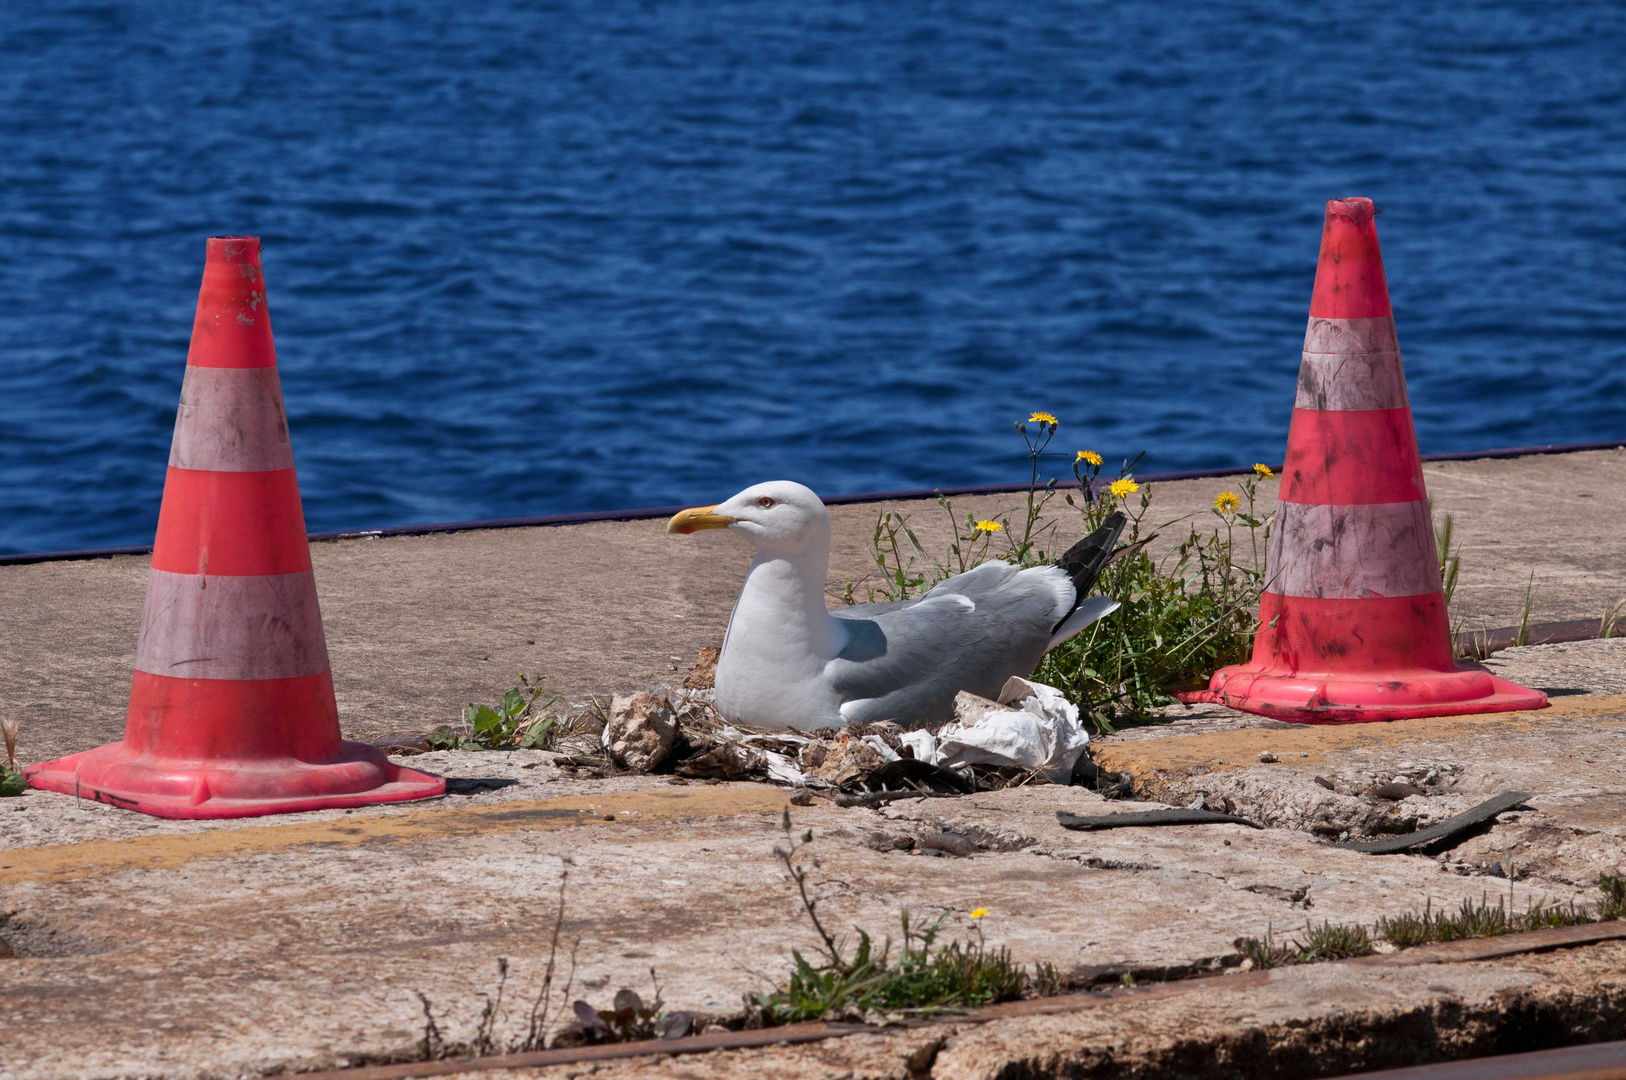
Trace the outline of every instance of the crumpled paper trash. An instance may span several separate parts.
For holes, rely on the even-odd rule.
[[[962,691],[955,700],[955,719],[938,731],[934,763],[954,769],[975,763],[1032,768],[1053,783],[1065,785],[1071,782],[1073,769],[1090,739],[1079,720],[1079,711],[1058,689],[1014,676],[1007,681],[996,703]]]

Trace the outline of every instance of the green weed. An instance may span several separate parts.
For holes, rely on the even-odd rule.
[[[1460,553],[1453,551],[1454,535],[1454,516],[1448,512],[1443,519],[1443,523],[1435,528],[1436,549],[1444,599],[1449,610],[1459,578],[1461,559]]]
[[[1626,918],[1626,877],[1606,874],[1599,877],[1598,887],[1603,894],[1603,898],[1597,909],[1597,918],[1601,921],[1607,921]]]
[[[1253,969],[1260,970],[1278,967],[1293,963],[1296,959],[1296,953],[1291,944],[1275,940],[1271,929],[1268,925],[1264,938],[1240,937],[1235,940],[1234,944],[1244,961],[1250,963]]]
[[[1527,585],[1527,589],[1521,614],[1520,624],[1513,645],[1518,646],[1525,646],[1529,644],[1529,637],[1530,619],[1533,602],[1533,588],[1534,570],[1532,569]]]
[[[1174,691],[1199,687],[1216,668],[1247,659],[1251,646],[1271,524],[1256,512],[1257,484],[1274,474],[1262,464],[1236,487],[1216,495],[1210,512],[1215,520],[1200,529],[1190,515],[1152,524],[1153,488],[1133,479],[1141,456],[1123,462],[1111,483],[1101,483],[1102,458],[1090,450],[1075,452],[1072,488],[1061,492],[1054,478],[1041,483],[1042,460],[1060,427],[1049,414],[1038,413],[1018,425],[1029,456],[1030,482],[1023,504],[985,521],[957,512],[951,499],[938,495],[937,506],[947,516],[953,538],[941,559],[927,553],[905,515],[889,510],[877,517],[871,552],[882,583],[866,588],[870,601],[907,599],[992,557],[1027,567],[1051,562],[1081,534],[1097,528],[1117,509],[1128,517],[1122,548],[1104,570],[1095,589],[1120,601],[1121,610],[1048,653],[1033,677],[1059,688],[1089,714],[1098,730],[1109,733],[1123,716],[1171,702]],[[1168,553],[1155,558],[1146,547],[1153,538],[1183,525],[1188,535]],[[852,604],[858,583],[848,583],[840,598]],[[1069,510],[1061,511],[1054,500],[1059,493]]]
[[[562,699],[558,694],[537,706],[546,676],[538,676],[534,684],[527,676],[520,674],[521,686],[507,690],[497,708],[471,704],[467,709],[461,731],[444,727],[427,735],[430,745],[436,749],[486,750],[505,749],[550,749],[560,737],[571,733],[566,719],[545,711]]]
[[[1617,636],[1620,621],[1623,613],[1626,612],[1626,599],[1622,599],[1607,607],[1604,612],[1599,625],[1598,637],[1606,639]]]
[[[877,946],[866,930],[858,930],[855,948],[829,933],[817,911],[818,901],[808,893],[807,867],[798,856],[814,839],[811,830],[795,835],[788,809],[781,820],[787,843],[773,850],[796,884],[801,903],[821,941],[821,954],[811,960],[799,951],[792,952],[793,967],[786,985],[754,999],[766,1024],[776,1025],[844,1016],[923,1016],[967,1009],[1020,997],[1029,992],[1055,994],[1063,989],[1063,979],[1052,965],[1039,964],[1032,974],[1012,961],[1008,949],[988,947],[981,932],[980,913],[973,922],[976,937],[943,942],[946,912],[923,929],[914,925],[907,910],[901,915],[902,943],[894,957],[890,937]]]
[[[1343,959],[1368,955],[1373,952],[1373,945],[1367,928],[1359,924],[1333,924],[1327,920],[1317,927],[1307,922],[1304,941],[1299,944],[1302,962]]]
[[[27,788],[26,780],[16,766],[15,755],[16,744],[22,721],[13,719],[0,722],[0,740],[3,740],[5,751],[5,763],[0,766],[0,797],[12,797],[21,796]]]
[[[1268,926],[1264,938],[1241,937],[1234,944],[1244,961],[1250,961],[1253,969],[1266,969],[1296,964],[1304,964],[1369,955],[1373,952],[1373,945],[1366,927],[1356,924],[1336,924],[1326,921],[1318,926],[1306,921],[1303,940],[1293,939],[1279,943]]]
[[[1484,895],[1478,903],[1465,899],[1454,913],[1433,913],[1431,901],[1426,902],[1424,911],[1379,918],[1376,929],[1381,936],[1400,948],[1583,924],[1610,917],[1602,913],[1609,907],[1610,895],[1606,881],[1619,880],[1606,877],[1599,882],[1606,898],[1595,914],[1574,904],[1560,905],[1541,899],[1531,901],[1523,914],[1512,910],[1501,896],[1493,906]]]

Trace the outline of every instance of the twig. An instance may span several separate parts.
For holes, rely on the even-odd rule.
[[[438,1057],[444,1044],[443,1036],[433,1016],[431,1002],[423,992],[417,991],[416,993],[422,1005],[425,1021],[423,1038],[421,1042],[421,1060],[428,1061]]]
[[[906,790],[890,790],[886,791],[862,793],[853,795],[836,795],[833,800],[838,807],[872,807],[897,800],[919,798],[955,798],[970,793]]]
[[[559,890],[558,910],[550,939],[550,950],[540,991],[530,1010],[526,1037],[519,1050],[524,1051],[543,1049],[551,1010],[548,1004],[556,967],[557,953],[565,910],[565,895],[568,878],[568,867],[562,872]]]
[[[790,813],[788,807],[784,811],[782,822],[787,838],[787,848],[774,847],[774,851],[790,873],[798,888],[802,902],[815,928],[824,942],[826,950],[836,967],[844,970],[845,966],[836,941],[824,927],[816,912],[817,901],[809,896],[805,885],[806,869],[796,865],[793,860],[798,847],[796,839],[793,834]],[[811,842],[812,832],[807,830],[802,841],[803,846]]]

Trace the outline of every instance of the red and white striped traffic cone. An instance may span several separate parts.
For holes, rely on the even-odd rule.
[[[341,741],[334,693],[276,364],[256,237],[211,237],[200,294],[154,547],[124,740],[25,769],[30,785],[170,818],[223,818],[407,800],[444,794],[444,779],[394,765],[371,745]]]
[[[1432,524],[1370,199],[1353,198],[1329,201],[1302,360],[1252,660],[1216,672],[1206,693],[1186,696],[1292,722],[1353,722],[1542,708],[1547,696],[1498,678],[1478,665],[1455,661]]]

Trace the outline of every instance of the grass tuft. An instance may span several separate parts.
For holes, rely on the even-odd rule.
[[[1234,944],[1244,961],[1254,969],[1259,970],[1281,967],[1295,961],[1295,951],[1289,943],[1275,941],[1271,928],[1267,926],[1266,932],[1263,938],[1247,937],[1238,937]]]
[[[1599,903],[1596,913],[1599,921],[1608,921],[1626,918],[1626,876],[1606,874],[1600,876],[1598,887],[1603,894],[1603,899]]]
[[[1604,882],[1620,880],[1606,877],[1599,882],[1606,898],[1594,912],[1573,904],[1561,905],[1541,899],[1531,901],[1523,914],[1509,909],[1506,899],[1499,897],[1493,906],[1484,895],[1478,903],[1465,899],[1454,913],[1433,913],[1430,900],[1421,913],[1413,912],[1379,919],[1376,928],[1381,937],[1400,948],[1584,924],[1617,916],[1604,914],[1610,907],[1610,892]]]
[[[11,719],[0,721],[0,740],[4,743],[5,761],[0,766],[0,797],[12,797],[21,796],[27,788],[27,783],[20,770],[16,769],[15,750],[22,720]]]
[[[1344,959],[1369,955],[1375,950],[1367,928],[1359,924],[1333,924],[1328,921],[1316,926],[1306,923],[1305,938],[1300,947],[1303,962]]]
[[[1294,939],[1279,943],[1268,926],[1264,938],[1244,937],[1236,938],[1235,945],[1243,960],[1255,969],[1266,969],[1296,964],[1304,964],[1369,955],[1373,952],[1373,945],[1366,927],[1356,924],[1335,924],[1325,920],[1319,927],[1307,921],[1302,940]]]
[[[857,943],[851,950],[826,929],[807,886],[807,868],[798,856],[814,840],[810,829],[796,836],[787,809],[781,822],[787,842],[773,850],[796,884],[801,903],[822,943],[821,954],[811,960],[800,951],[793,951],[793,968],[785,985],[753,999],[766,1025],[777,1025],[833,1018],[890,1020],[954,1012],[1018,998],[1025,994],[1052,995],[1063,991],[1065,982],[1053,965],[1037,964],[1032,973],[1012,960],[1008,948],[990,948],[983,937],[980,920],[973,920],[974,937],[943,941],[947,911],[923,929],[913,924],[908,910],[901,914],[902,943],[894,957],[890,937],[878,946],[866,930],[857,930]]]

